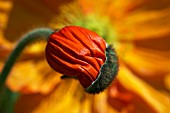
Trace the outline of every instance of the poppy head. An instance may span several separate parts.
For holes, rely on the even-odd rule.
[[[107,74],[106,70],[109,71],[106,69],[105,63],[108,62],[107,54],[108,52],[115,53],[111,46],[107,49],[105,40],[102,38],[97,34],[87,29],[76,26],[66,26],[60,30],[55,32],[49,36],[49,37],[45,52],[46,52],[46,57],[47,61],[52,68],[56,71],[63,74],[68,77],[73,77],[78,79],[83,87],[85,88],[87,92],[96,93],[95,91],[91,91],[89,90],[94,90],[94,86],[93,88],[92,86],[97,83],[94,82],[99,81],[99,76],[106,77],[105,74]],[[99,86],[95,86],[99,91],[96,92],[101,92],[101,83],[99,83]],[[117,72],[117,67],[112,76],[111,74],[112,78]],[[114,55],[115,56],[114,63],[115,61],[117,66],[117,59],[116,55]],[[100,71],[103,68],[104,73]],[[107,77],[107,79],[111,79],[109,78]],[[102,89],[103,90],[106,88]]]

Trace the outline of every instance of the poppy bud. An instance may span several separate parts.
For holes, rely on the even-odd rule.
[[[76,26],[66,26],[60,30],[55,32],[49,36],[49,39],[46,48],[46,57],[47,61],[52,68],[58,72],[68,76],[69,77],[76,77],[80,81],[81,85],[85,88],[87,92],[92,93],[98,93],[104,90],[112,81],[117,72],[118,67],[117,58],[113,49],[112,50],[110,45],[108,50],[106,47],[106,42],[97,34],[87,29]],[[106,58],[108,51],[111,56],[111,61],[109,56],[109,63],[114,63],[114,66],[109,67],[105,66],[107,61],[107,66],[108,64],[108,58]],[[101,81],[100,78],[107,80],[105,81]],[[101,68],[102,70],[104,72],[101,72]],[[108,76],[108,72],[109,74],[110,78]],[[114,72],[111,71],[114,70]],[[111,70],[109,69],[112,68]],[[95,87],[92,86],[94,85]],[[105,86],[100,86],[103,85]]]

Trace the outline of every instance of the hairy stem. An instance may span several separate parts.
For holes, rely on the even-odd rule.
[[[39,28],[35,29],[29,32],[22,37],[21,36],[21,40],[18,43],[15,48],[9,56],[2,70],[0,77],[0,88],[3,87],[4,83],[5,82],[8,75],[11,69],[18,57],[26,46],[29,44],[35,42],[33,41],[47,40],[50,34],[52,34],[54,31],[52,29],[46,28]]]
[[[18,94],[13,92],[5,86],[5,82],[8,75],[11,69],[19,56],[25,47],[31,43],[42,40],[47,40],[51,33],[52,34],[53,32],[54,31],[48,28],[37,28],[39,29],[35,29],[29,32],[23,36],[9,56],[4,66],[0,75],[0,112],[5,113],[13,113],[13,110],[14,104],[18,96]]]

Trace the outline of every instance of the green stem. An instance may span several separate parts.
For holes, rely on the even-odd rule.
[[[18,43],[17,45],[8,58],[5,64],[3,69],[2,70],[0,77],[0,88],[3,87],[4,84],[9,73],[11,69],[18,57],[21,53],[24,48],[29,44],[34,42],[35,41],[43,40],[47,40],[51,33],[52,34],[54,31],[52,29],[46,28],[38,28],[36,29],[35,29],[31,31],[24,35]]]
[[[39,29],[35,29],[29,32],[21,38],[21,39],[18,43],[15,48],[9,56],[4,66],[0,75],[0,112],[3,113],[13,113],[13,108],[15,103],[18,96],[18,94],[13,92],[5,86],[5,82],[8,75],[12,67],[19,56],[25,47],[29,44],[35,42],[33,41],[47,40],[48,38],[54,31],[48,28],[37,28]]]
[[[18,99],[19,94],[17,93],[12,92],[12,91],[5,86],[2,88],[1,87],[0,94],[0,113],[13,113],[14,109],[14,105],[16,101],[17,97]]]

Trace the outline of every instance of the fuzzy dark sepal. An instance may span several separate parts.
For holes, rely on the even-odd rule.
[[[85,89],[85,91],[91,94],[94,94],[99,93],[103,91],[110,85],[116,76],[118,72],[119,65],[118,60],[118,58],[116,54],[114,49],[113,49],[112,45],[109,45],[106,49],[106,59],[105,63],[101,66],[100,72],[97,78],[90,86]]]

